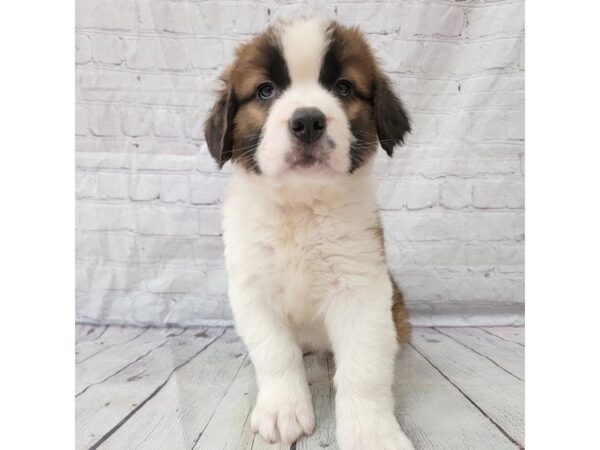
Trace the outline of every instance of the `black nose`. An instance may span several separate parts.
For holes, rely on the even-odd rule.
[[[319,109],[312,107],[307,108],[299,108],[295,110],[289,122],[289,127],[292,134],[302,142],[308,145],[314,142],[320,138],[325,130],[326,124],[325,116]]]

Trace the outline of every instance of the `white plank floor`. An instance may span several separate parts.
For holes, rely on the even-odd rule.
[[[277,445],[268,445],[250,432],[248,419],[255,397],[254,373],[245,349],[233,330],[221,328],[160,329],[111,326],[76,325],[76,449],[192,449],[199,450],[232,449],[251,450],[284,448]],[[395,389],[397,418],[418,449],[511,449],[524,447],[524,329],[504,327],[471,328],[415,328],[412,343],[397,360]],[[325,354],[314,354],[304,357],[317,420],[317,432],[291,446],[297,450],[336,449],[334,419],[334,392],[331,382],[335,367],[331,358]]]

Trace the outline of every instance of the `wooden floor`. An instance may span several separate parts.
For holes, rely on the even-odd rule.
[[[253,369],[244,347],[231,328],[162,329],[76,325],[76,437],[78,449],[203,449],[282,449],[277,445],[268,445],[249,431],[249,414],[255,398],[255,387]],[[491,328],[418,328],[414,330],[412,343],[397,360],[395,385],[396,413],[399,421],[418,449],[472,449],[483,450],[523,448],[524,441],[524,329],[495,327]],[[335,364],[325,354],[306,355],[305,362],[316,414],[317,429],[313,436],[301,439],[295,449],[337,449],[335,438],[332,379]]]

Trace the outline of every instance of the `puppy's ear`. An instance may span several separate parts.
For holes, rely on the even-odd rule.
[[[232,157],[233,149],[233,122],[237,107],[236,105],[235,98],[228,80],[227,71],[222,80],[224,85],[220,90],[216,101],[212,108],[204,125],[204,132],[206,141],[210,152],[220,168]]]
[[[411,131],[410,119],[400,100],[393,91],[391,82],[387,76],[381,73],[377,73],[375,81],[374,98],[374,118],[379,139],[382,147],[390,157],[392,155],[395,146],[404,142],[405,135]]]

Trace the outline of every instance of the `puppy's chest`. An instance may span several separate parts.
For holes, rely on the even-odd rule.
[[[372,246],[371,237],[362,230],[357,222],[340,214],[319,214],[309,210],[283,210],[278,212],[276,218],[266,230],[272,249],[272,268],[271,281],[277,292],[277,297],[288,314],[302,320],[305,316],[314,314],[314,309],[336,289],[348,282],[357,265],[361,264],[365,254],[370,254],[375,250]]]
[[[340,253],[337,243],[341,237],[339,222],[330,217],[316,215],[309,211],[284,211],[278,211],[276,219],[267,231],[272,242],[273,254],[272,264],[275,270],[276,279],[290,295],[297,294],[303,289],[318,290],[323,282],[336,275],[337,271],[332,258]]]
[[[226,259],[230,277],[241,286],[247,284],[264,291],[264,298],[283,316],[298,324],[311,322],[319,312],[322,305],[337,290],[344,289],[362,277],[362,283],[369,267],[381,266],[383,261],[382,242],[376,231],[378,227],[377,209],[371,204],[345,205],[337,208],[333,205],[324,205],[320,208],[304,206],[287,207],[264,201],[251,202],[245,199],[243,190],[236,189],[226,203],[224,212]]]

